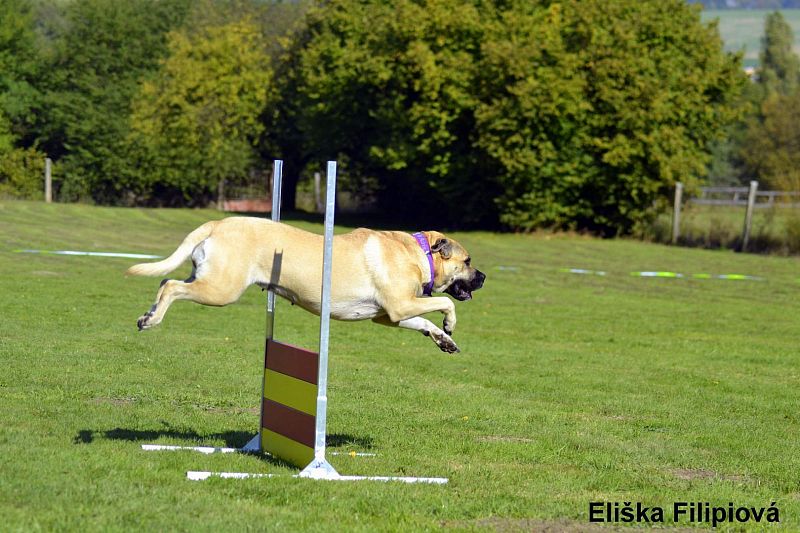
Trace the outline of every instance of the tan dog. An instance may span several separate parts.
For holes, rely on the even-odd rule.
[[[430,337],[445,353],[460,351],[450,336],[457,324],[453,301],[446,297],[424,297],[425,287],[432,282],[432,291],[448,293],[458,300],[469,300],[472,292],[483,285],[485,274],[471,267],[469,254],[460,244],[438,232],[422,232],[419,241],[407,233],[379,231],[360,228],[347,234],[334,237],[332,275],[331,316],[339,320],[371,320],[380,324],[417,330]],[[250,285],[255,284],[270,290],[313,313],[319,314],[321,305],[323,237],[283,224],[257,218],[232,217],[206,223],[189,234],[173,254],[160,262],[137,264],[128,269],[127,274],[161,276],[174,270],[190,257],[194,267],[191,277],[185,281],[163,280],[152,309],[137,320],[139,329],[148,329],[160,323],[174,300],[189,300],[205,305],[222,306],[235,302]],[[435,311],[444,313],[443,331],[421,315]],[[422,247],[429,243],[433,268],[432,274],[428,256]]]

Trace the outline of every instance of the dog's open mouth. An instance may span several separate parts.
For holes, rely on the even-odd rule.
[[[485,275],[479,271],[476,271],[476,274],[472,280],[468,281],[459,279],[453,282],[444,292],[452,296],[459,301],[471,300],[473,291],[481,288],[485,279]]]
[[[457,280],[449,286],[444,292],[452,296],[459,301],[463,301],[470,300],[472,297],[470,286],[468,283],[462,280]]]

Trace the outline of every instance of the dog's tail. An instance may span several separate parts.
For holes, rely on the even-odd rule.
[[[184,261],[190,257],[195,247],[208,237],[219,221],[211,221],[202,225],[190,233],[173,253],[168,257],[162,261],[151,263],[143,263],[134,265],[127,269],[126,275],[151,276],[162,276],[178,268]]]

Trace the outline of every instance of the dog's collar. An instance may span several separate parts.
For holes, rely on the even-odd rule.
[[[434,263],[431,250],[430,245],[425,235],[421,231],[413,234],[414,237],[425,254],[427,258],[430,270],[430,280],[423,288],[423,294],[426,296],[431,296],[432,294],[434,283]]]

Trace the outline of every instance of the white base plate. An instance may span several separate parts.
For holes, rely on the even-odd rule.
[[[360,481],[364,480],[388,482],[420,483],[439,484],[445,484],[449,482],[448,478],[422,477],[405,477],[383,476],[345,476],[339,475],[333,476],[319,477],[303,476],[298,474],[290,476],[296,478],[319,479],[333,481]],[[186,477],[190,480],[206,480],[212,477],[217,477],[227,479],[243,479],[264,478],[285,477],[280,474],[265,474],[226,472],[188,471]]]
[[[147,444],[140,445],[143,451],[194,451],[206,454],[219,453],[234,453],[238,452],[247,453],[260,453],[260,446],[253,447],[250,442],[241,448],[218,447],[198,446],[194,447],[190,446],[161,445]],[[340,452],[329,452],[329,455],[334,456],[367,457],[377,457],[376,453],[358,452],[353,451],[347,452],[344,451]],[[270,454],[264,452],[266,456]]]

